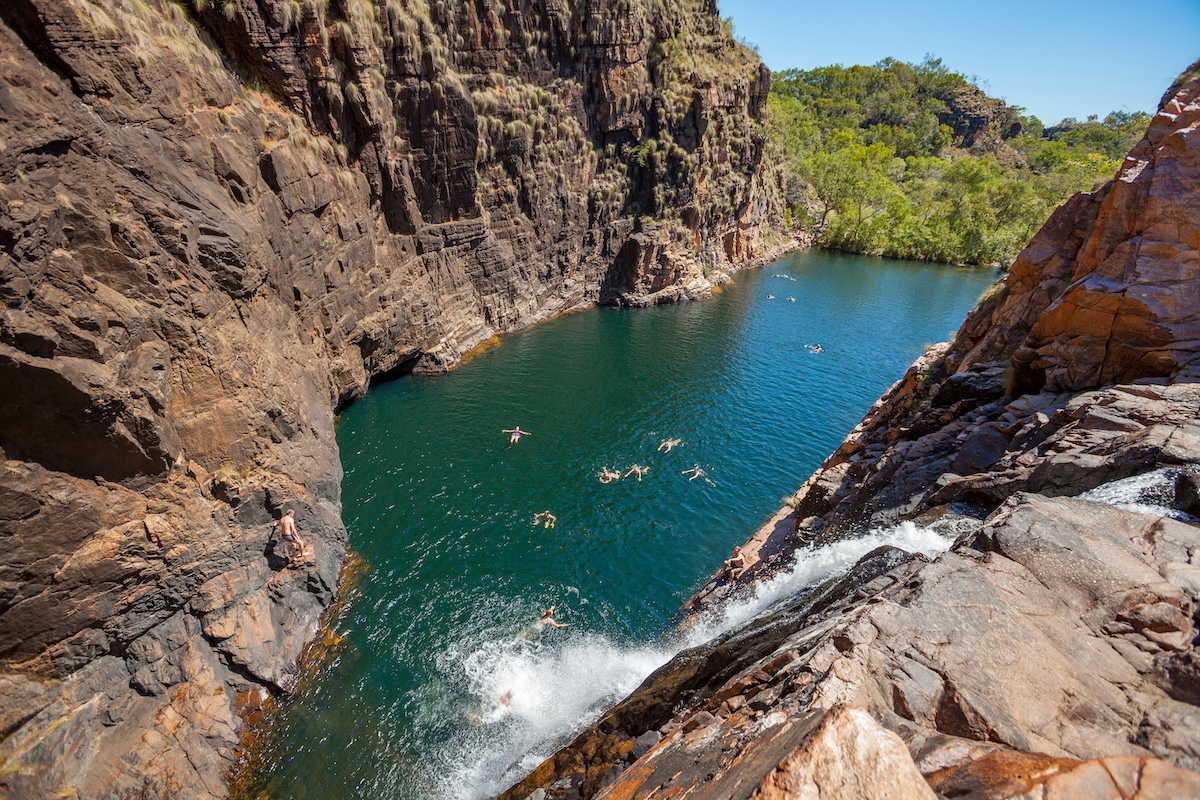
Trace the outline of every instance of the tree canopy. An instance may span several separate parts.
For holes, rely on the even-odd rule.
[[[831,66],[808,70],[789,70],[774,74],[769,105],[774,145],[786,164],[788,219],[813,230],[822,246],[857,252],[958,263],[1007,265],[1059,203],[1113,175],[1125,154],[1142,135],[1150,117],[1142,112],[1115,112],[1081,122],[1069,118],[1049,128],[1019,108],[987,97],[966,77],[945,67],[939,59],[928,57],[918,65],[887,59],[872,66]]]

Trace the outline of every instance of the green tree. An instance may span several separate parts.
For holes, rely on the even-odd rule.
[[[951,130],[941,122],[951,99],[971,82],[928,55],[919,65],[886,59],[872,66],[833,66],[775,73],[769,105],[772,143],[785,165],[787,202],[795,217],[812,224],[822,246],[901,257],[968,263],[1006,263],[1014,257],[1055,207],[1076,191],[1085,191],[1113,175],[1123,154],[1141,137],[1149,117],[1139,112],[1113,112],[1102,119],[1096,114],[1083,121],[1068,119],[1049,129],[1018,106],[1009,106],[996,127],[1008,138],[995,154],[954,149]]]

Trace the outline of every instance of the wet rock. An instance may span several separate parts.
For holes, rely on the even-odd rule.
[[[751,542],[776,558],[853,533],[942,517],[969,506],[987,519],[965,519],[953,548],[931,560],[874,553],[843,576],[802,590],[763,616],[665,664],[629,697],[503,797],[515,799],[564,776],[608,769],[597,741],[630,741],[653,725],[665,738],[628,765],[603,796],[729,795],[755,785],[803,744],[830,709],[854,706],[897,735],[941,796],[1191,797],[1199,780],[1195,604],[1200,592],[1195,525],[1074,497],[1108,482],[1157,470],[1194,473],[1200,460],[1200,303],[1190,301],[1200,283],[1198,177],[1194,146],[1200,133],[1200,68],[1180,78],[1114,182],[1061,206],[1014,263],[1003,286],[983,299],[950,345],[931,349],[876,403],[838,449]],[[830,757],[847,759],[822,789],[870,772],[873,756],[839,740]],[[808,778],[803,770],[777,796],[796,796]],[[1184,477],[1173,498],[1191,497],[1193,480]],[[777,528],[786,519],[794,528],[782,548]],[[728,602],[715,590],[693,600]],[[585,798],[597,790],[586,780],[580,784]]]
[[[0,756],[24,767],[9,784],[17,796],[133,794],[221,797],[241,726],[236,697],[282,686],[333,594],[345,553],[333,412],[382,373],[453,368],[466,352],[496,335],[602,301],[636,304],[704,297],[735,268],[771,255],[770,222],[781,217],[781,192],[762,145],[769,73],[733,41],[716,16],[645,3],[615,15],[609,2],[548,14],[531,6],[488,15],[468,4],[435,4],[421,20],[405,4],[375,7],[388,31],[430,32],[420,48],[399,32],[348,47],[338,32],[346,8],[322,5],[283,25],[278,3],[174,4],[150,0],[128,14],[59,0],[0,3],[0,49],[6,58],[0,113],[0,431],[0,678],[17,686]],[[661,41],[694,44],[706,67],[665,79],[650,75]],[[311,555],[294,564],[271,526],[283,507],[292,508]],[[686,115],[661,115],[663,94],[695,99]],[[71,689],[80,674],[110,681],[88,697]],[[628,154],[636,145],[662,156],[644,167]],[[657,179],[670,158],[672,181]]]
[[[1200,477],[1194,473],[1184,471],[1177,474],[1174,486],[1174,507],[1194,517],[1200,517]]]

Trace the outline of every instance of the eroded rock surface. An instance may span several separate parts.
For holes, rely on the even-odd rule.
[[[984,298],[953,341],[920,358],[778,514],[743,548],[751,565],[735,582],[716,576],[691,602],[692,611],[720,606],[833,540],[908,522],[952,524],[959,535],[948,551],[931,558],[883,546],[864,557],[847,573],[797,592],[748,624],[675,658],[502,798],[610,798],[912,796],[972,797],[1188,797],[1200,794],[1200,703],[1196,617],[1200,594],[1200,520],[1164,509],[1193,509],[1200,464],[1200,323],[1192,295],[1200,281],[1200,69],[1199,65],[1180,79],[1112,184],[1064,204],[1018,258],[1004,285]],[[821,757],[812,730],[836,731],[850,713],[866,716],[907,745],[896,766],[883,770],[898,781],[914,768],[926,781],[882,788],[863,785],[890,756],[866,721],[853,737],[823,736],[835,751]],[[1160,475],[1151,506],[1118,507],[1086,493],[1104,484],[1153,472]]]
[[[777,194],[776,176],[762,162],[762,115],[770,74],[732,38],[706,3],[491,4],[269,0],[180,3],[166,0],[14,0],[0,4],[0,449],[0,789],[15,797],[169,794],[222,797],[241,725],[238,701],[286,686],[298,656],[332,598],[345,552],[333,411],[383,373],[447,369],[481,341],[596,302],[645,303],[704,296],[735,266],[768,255],[766,219]],[[291,507],[312,557],[291,566],[273,522]]]

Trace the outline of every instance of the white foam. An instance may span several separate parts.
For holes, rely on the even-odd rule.
[[[1108,504],[1126,510],[1192,522],[1193,517],[1175,508],[1148,500],[1148,496],[1156,494],[1163,498],[1173,495],[1173,484],[1179,469],[1163,468],[1105,484],[1080,495],[1081,499]]]
[[[525,775],[614,703],[631,693],[645,678],[681,650],[698,645],[747,622],[782,600],[809,586],[846,571],[864,555],[883,544],[929,555],[944,551],[953,543],[953,536],[909,523],[827,545],[797,550],[791,569],[757,586],[751,594],[737,598],[692,627],[682,640],[657,642],[638,646],[620,646],[602,635],[573,631],[552,631],[541,637],[491,641],[469,648],[450,647],[439,660],[439,672],[466,676],[463,690],[475,699],[475,729],[449,743],[441,754],[444,796],[469,800],[493,796]],[[503,705],[499,698],[511,691],[511,704]]]
[[[493,796],[529,772],[556,749],[566,737],[590,724],[604,709],[634,690],[645,678],[674,654],[670,649],[652,646],[622,648],[603,636],[592,634],[569,634],[553,631],[540,641],[489,642],[463,657],[461,665],[467,677],[467,689],[478,704],[477,727],[466,737],[451,743],[443,754],[447,769],[443,790],[448,797],[477,798]],[[499,698],[511,692],[511,702],[504,706]]]
[[[781,600],[792,596],[802,589],[846,571],[865,555],[880,546],[889,545],[908,551],[930,555],[946,551],[954,541],[954,536],[941,533],[931,527],[919,527],[911,522],[904,522],[897,527],[871,531],[859,537],[838,541],[828,545],[797,550],[791,569],[755,586],[752,593],[720,608],[712,618],[704,619],[692,629],[687,638],[688,646],[698,645],[750,621]]]

